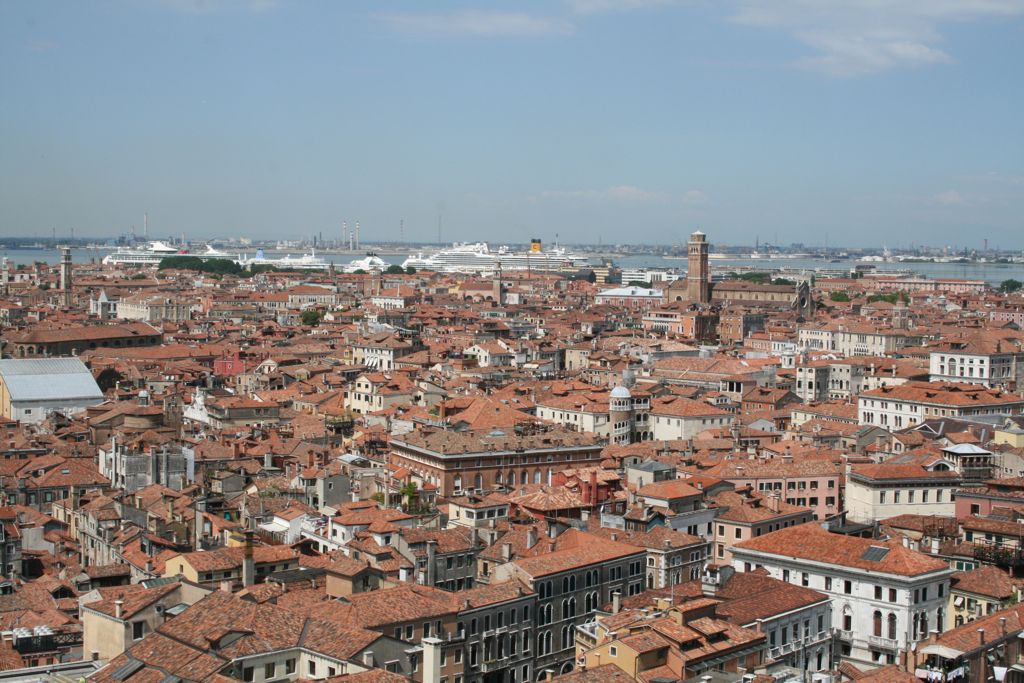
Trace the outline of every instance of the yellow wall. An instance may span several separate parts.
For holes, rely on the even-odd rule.
[[[1024,447],[1024,433],[1016,433],[997,429],[994,431],[992,441],[998,444],[1004,444],[1018,448]],[[6,416],[9,413],[5,412]]]

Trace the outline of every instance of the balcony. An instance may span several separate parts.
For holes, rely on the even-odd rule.
[[[507,657],[501,657],[503,658],[481,661],[479,668],[482,674],[494,671],[504,670],[508,668],[509,658]]]
[[[870,646],[893,651],[899,650],[899,644],[897,640],[873,635],[868,635],[868,642]]]
[[[851,630],[847,630],[837,629],[836,634],[839,639],[848,642],[852,642],[854,638],[853,631]]]

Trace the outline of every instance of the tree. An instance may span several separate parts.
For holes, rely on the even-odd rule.
[[[1014,293],[1024,288],[1024,283],[1015,279],[1007,279],[1000,284],[998,291],[1004,293]]]
[[[395,264],[390,266],[386,269],[385,273],[391,275],[398,275],[405,274],[406,271],[399,265]]]
[[[792,280],[784,278],[777,278],[772,281],[772,284],[778,285],[795,286],[796,282]]]
[[[368,272],[364,269],[359,268],[354,271],[353,270],[353,274],[365,275]]]
[[[405,274],[412,275],[413,275],[417,272],[414,266],[407,266],[405,269]]]
[[[829,297],[832,301],[837,302],[850,302],[850,297],[846,292],[838,291],[834,291],[830,293]]]
[[[647,289],[651,289],[651,284],[647,282],[643,281],[637,281],[635,280],[627,282],[627,286],[638,287]]]
[[[301,314],[301,320],[303,325],[308,326],[315,326],[320,322],[321,316],[319,311],[312,309],[306,309]]]
[[[418,494],[418,489],[416,484],[414,481],[410,481],[404,484],[400,490],[400,495],[407,500],[406,508],[410,510],[413,506],[413,500]]]

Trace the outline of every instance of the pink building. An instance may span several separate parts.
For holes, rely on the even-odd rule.
[[[956,518],[961,518],[973,515],[979,515],[986,516],[992,513],[992,507],[1007,507],[1024,511],[1024,478],[1009,478],[1005,479],[990,480],[979,486],[963,488],[958,491],[956,497]]]

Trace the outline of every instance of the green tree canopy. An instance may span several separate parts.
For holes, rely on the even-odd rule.
[[[306,309],[301,314],[301,320],[303,325],[312,326],[318,325],[321,319],[321,315],[319,311],[312,309]]]
[[[839,302],[850,302],[850,296],[846,292],[840,291],[834,291],[830,293],[829,297],[832,301]]]
[[[1015,279],[1007,279],[1000,284],[998,291],[1004,293],[1014,293],[1024,288],[1024,283]]]
[[[398,264],[389,266],[384,273],[391,275],[396,275],[405,274],[406,271]]]

